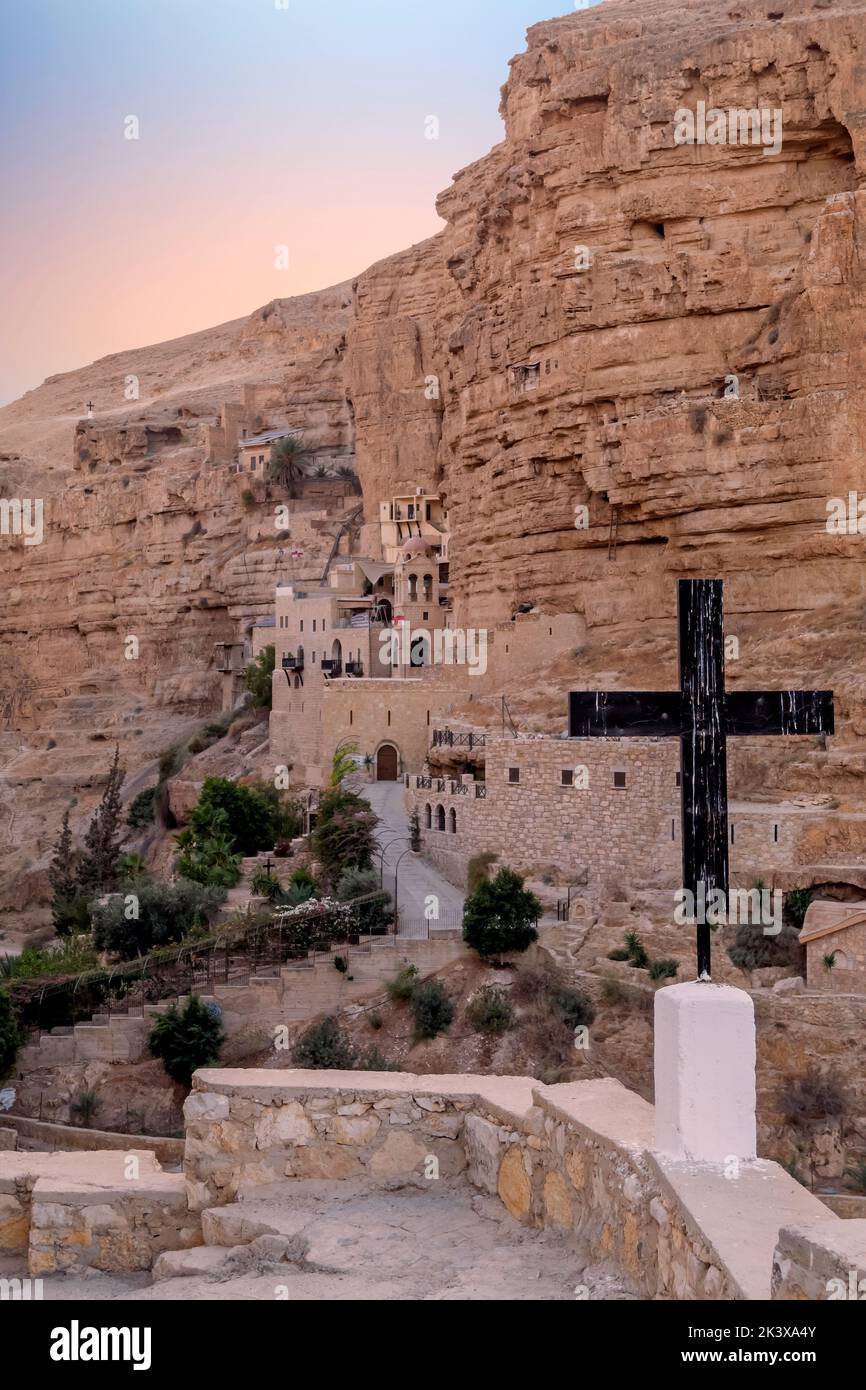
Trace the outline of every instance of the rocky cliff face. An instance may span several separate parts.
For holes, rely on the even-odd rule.
[[[733,686],[834,685],[840,732],[830,748],[755,746],[732,764],[740,792],[819,791],[853,802],[862,788],[866,669],[862,629],[866,536],[827,534],[827,499],[865,490],[862,320],[866,250],[862,185],[866,0],[795,0],[776,9],[767,4],[606,0],[600,7],[533,27],[503,90],[504,142],[459,175],[438,201],[446,231],[367,270],[354,285],[268,306],[248,319],[55,378],[0,413],[0,494],[46,497],[46,540],[38,547],[2,538],[7,579],[0,602],[3,653],[0,797],[18,853],[5,863],[0,903],[20,903],[23,867],[39,868],[65,800],[94,778],[93,742],[120,738],[131,767],[145,769],[179,726],[215,708],[217,693],[211,647],[270,609],[274,579],[286,570],[267,505],[243,500],[226,467],[208,464],[207,431],[223,401],[247,395],[263,421],[303,425],[317,447],[356,451],[368,521],[382,496],[410,484],[442,487],[452,525],[451,578],[459,624],[477,627],[510,618],[517,603],[582,614],[587,632],[583,648],[508,694],[529,725],[561,729],[569,685],[673,686],[675,578],[718,574],[727,580],[728,629],[740,642],[728,674]],[[675,112],[705,106],[781,111],[783,140],[778,154],[751,144],[675,144]],[[325,519],[295,572],[316,575],[333,533]],[[140,638],[139,661],[125,661],[124,638]],[[139,378],[140,399],[123,399],[129,377]]]

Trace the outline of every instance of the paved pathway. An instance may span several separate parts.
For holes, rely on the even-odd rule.
[[[462,924],[463,893],[448,882],[438,870],[419,855],[410,852],[401,858],[409,848],[409,833],[408,816],[404,806],[404,784],[400,782],[377,782],[364,785],[361,790],[380,819],[377,835],[380,847],[384,847],[384,887],[393,895],[396,868],[398,904],[401,917],[406,924],[423,922],[425,915],[425,899],[435,895],[439,900],[439,920],[431,922],[431,927],[458,929]],[[375,863],[378,870],[379,856]]]

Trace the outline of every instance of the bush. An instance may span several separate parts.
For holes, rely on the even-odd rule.
[[[0,1079],[4,1078],[14,1066],[18,1051],[24,1040],[18,1021],[16,1012],[9,994],[6,990],[0,988]]]
[[[680,963],[678,960],[671,958],[663,958],[652,961],[649,967],[649,975],[651,980],[657,980],[667,978],[675,978],[678,972]]]
[[[275,647],[268,644],[244,671],[244,684],[251,697],[252,703],[256,708],[270,709],[272,704],[272,678],[275,668]]]
[[[153,823],[155,816],[155,807],[154,800],[156,792],[156,786],[146,789],[137,795],[130,804],[127,816],[127,824],[133,828],[141,828]]]
[[[292,1051],[292,1061],[300,1068],[318,1070],[350,1070],[354,1067],[355,1054],[350,1041],[334,1017],[329,1016],[307,1029],[297,1041]]]
[[[8,976],[20,979],[30,979],[49,974],[68,975],[80,973],[98,967],[97,954],[88,936],[73,935],[63,939],[59,944],[42,948],[27,948],[16,957],[6,958],[12,963]]]
[[[252,877],[250,881],[250,890],[252,895],[264,897],[275,903],[282,895],[282,889],[279,881],[264,869],[260,869]]]
[[[161,1059],[168,1076],[186,1087],[191,1087],[193,1073],[200,1068],[210,1066],[217,1062],[225,1039],[218,1010],[214,1006],[205,1004],[198,996],[192,995],[179,1010],[174,1004],[162,1016],[158,1017],[149,1039],[149,1050],[153,1056]]]
[[[636,968],[646,969],[649,965],[649,957],[641,938],[637,931],[630,931],[625,934],[625,947],[632,964]]]
[[[225,897],[224,890],[181,879],[173,884],[146,881],[137,886],[134,894],[138,917],[127,917],[129,895],[113,898],[94,909],[94,941],[98,950],[108,951],[127,961],[145,953],[153,948],[181,941],[195,929],[208,925]]]
[[[470,857],[467,870],[467,886],[470,897],[481,884],[489,881],[489,870],[499,857],[496,853],[485,851]]]
[[[785,907],[790,918],[797,931],[801,930],[804,922],[805,916],[812,899],[812,889],[794,889],[785,896]]]
[[[509,868],[502,868],[492,881],[483,882],[467,900],[464,907],[463,939],[483,957],[497,956],[504,953],[525,951],[537,938],[535,922],[542,912],[542,905],[535,895],[524,889],[522,877]]]
[[[398,1072],[402,1069],[399,1064],[388,1061],[379,1049],[374,1047],[366,1053],[358,1065],[358,1069],[363,1071],[386,1072]]]
[[[356,914],[359,932],[366,934],[373,934],[384,931],[393,919],[392,900],[390,894],[380,888],[376,872],[372,869],[362,869],[352,866],[343,871],[336,887],[337,901],[357,903]]]
[[[849,1106],[844,1089],[832,1077],[822,1074],[813,1068],[800,1076],[789,1076],[780,1088],[778,1096],[779,1109],[788,1123],[796,1127],[815,1121],[841,1117]]]
[[[336,884],[347,869],[353,868],[363,870],[372,868],[372,859],[375,846],[375,829],[379,821],[368,802],[353,792],[337,787],[327,792],[320,800],[315,828],[312,835],[312,846],[316,857],[321,864],[330,884]]]
[[[417,986],[411,995],[411,1005],[415,1021],[416,1037],[420,1039],[430,1039],[449,1028],[454,1016],[454,1007],[442,983],[437,980],[430,980]]]
[[[595,1010],[588,996],[566,985],[559,984],[554,987],[549,997],[551,1006],[555,1013],[572,1032],[578,1027],[591,1025],[595,1018]]]
[[[410,964],[399,971],[395,978],[387,983],[386,989],[390,999],[395,1002],[404,1002],[411,998],[419,982],[419,974],[416,966]]]
[[[512,1028],[515,1021],[514,1011],[504,990],[488,985],[483,987],[473,996],[466,1009],[466,1017],[475,1031],[486,1035],[500,1035]]]
[[[71,1113],[78,1119],[83,1127],[89,1128],[96,1114],[101,1106],[101,1102],[96,1092],[92,1090],[81,1091],[70,1106]]]

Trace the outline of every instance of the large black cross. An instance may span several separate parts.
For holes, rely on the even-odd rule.
[[[728,893],[728,834],[726,737],[740,735],[821,735],[835,732],[832,691],[796,691],[726,692],[724,674],[723,589],[722,580],[678,580],[679,692],[571,692],[569,737],[679,737],[681,742],[681,776],[683,887],[692,893],[695,904],[701,900],[699,885],[703,884],[707,902],[713,889]],[[710,922],[697,920],[697,979],[711,978]]]

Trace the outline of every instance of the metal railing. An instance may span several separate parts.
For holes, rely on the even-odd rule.
[[[446,728],[433,731],[432,740],[432,747],[447,747],[464,746],[469,748],[482,747],[486,746],[486,735],[477,733],[473,731],[458,731]]]

